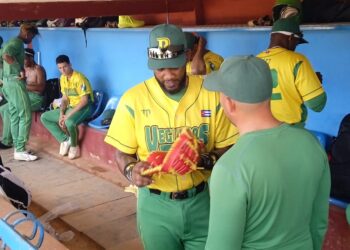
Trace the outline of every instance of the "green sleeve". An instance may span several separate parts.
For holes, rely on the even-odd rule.
[[[330,172],[327,160],[325,158],[325,167],[321,179],[320,184],[317,195],[314,202],[313,207],[312,215],[310,223],[311,223],[310,228],[313,244],[313,250],[321,250],[326,231],[327,231],[329,203],[328,202],[330,191]]]
[[[240,173],[236,174],[229,172],[222,165],[216,165],[211,176],[210,187],[210,210],[209,229],[206,250],[218,250],[216,249],[224,250],[241,249],[244,236],[246,217],[247,201],[246,186]]]
[[[318,112],[322,111],[326,104],[327,100],[327,96],[325,92],[320,95],[315,97],[312,99],[305,102],[305,105],[312,110],[316,112]]]

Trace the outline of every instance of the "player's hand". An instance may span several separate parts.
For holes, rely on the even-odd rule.
[[[66,130],[66,124],[65,126],[66,116],[64,115],[60,115],[59,120],[59,125],[61,129]]]
[[[151,168],[151,165],[147,162],[141,161],[136,163],[132,170],[132,183],[139,187],[143,187],[151,184],[153,181],[151,177],[151,176],[146,175],[142,175],[142,172],[147,169]]]
[[[19,80],[25,80],[26,79],[25,74],[25,72],[24,71],[20,71],[19,76],[16,78]]]
[[[321,72],[315,72],[318,78],[322,85],[323,81],[323,74],[322,76]]]
[[[202,49],[204,49],[206,47],[206,43],[207,43],[206,39],[202,37],[199,37],[198,47]]]

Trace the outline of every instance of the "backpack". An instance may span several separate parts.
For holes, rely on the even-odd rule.
[[[347,114],[341,121],[338,133],[331,145],[330,160],[330,167],[332,183],[331,190],[331,196],[345,201],[350,203],[350,114]]]
[[[44,100],[43,106],[41,109],[42,111],[46,111],[50,109],[50,104],[55,100],[53,99],[57,99],[61,97],[61,93],[59,79],[57,78],[51,78],[53,79],[49,79],[46,81],[44,93],[43,92]]]
[[[29,206],[31,202],[31,198],[32,198],[30,190],[26,187],[25,183],[17,177],[11,172],[9,168],[4,168],[1,163],[0,168],[0,196],[2,196],[18,209],[26,210]]]

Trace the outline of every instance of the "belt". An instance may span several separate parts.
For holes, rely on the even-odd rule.
[[[205,190],[206,184],[206,182],[201,182],[200,184],[193,188],[187,190],[176,192],[163,192],[157,189],[149,189],[150,193],[152,193],[158,195],[163,195],[170,199],[175,200],[181,200],[196,196],[198,194]]]

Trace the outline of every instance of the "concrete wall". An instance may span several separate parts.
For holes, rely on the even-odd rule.
[[[122,94],[125,90],[151,76],[152,72],[147,67],[146,49],[148,45],[149,28],[127,30],[113,29],[89,29],[86,34],[87,40],[87,48],[85,44],[84,34],[80,28],[60,28],[56,29],[42,28],[40,37],[36,38],[33,43],[33,48],[40,53],[40,62],[46,69],[49,78],[60,76],[55,64],[56,56],[63,53],[69,55],[75,69],[84,73],[90,80],[94,89],[103,90],[109,97]],[[309,112],[307,127],[334,135],[337,133],[340,120],[345,114],[350,112],[350,82],[347,75],[350,58],[350,24],[340,26],[303,26],[305,37],[310,43],[296,48],[299,52],[304,53],[310,60],[316,71],[321,71],[323,75],[324,86],[328,95],[328,101],[327,105],[322,113]],[[268,47],[270,28],[219,28],[193,29],[189,28],[186,30],[197,31],[208,39],[208,48],[226,57],[234,55],[256,54]],[[0,35],[6,40],[18,33],[18,28],[0,28]]]

